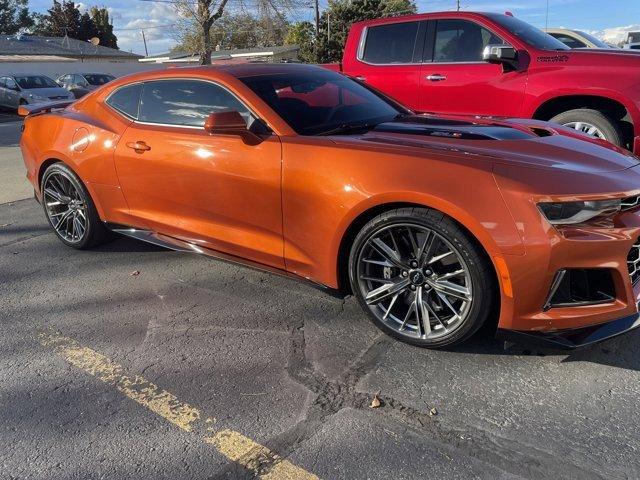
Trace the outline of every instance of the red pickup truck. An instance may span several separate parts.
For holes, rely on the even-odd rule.
[[[442,12],[381,19],[356,23],[351,28],[346,44],[342,63],[327,66],[364,81],[418,112],[522,117],[547,120],[568,126],[640,153],[640,54],[626,50],[572,50],[559,41],[525,22],[507,14],[460,12]]]

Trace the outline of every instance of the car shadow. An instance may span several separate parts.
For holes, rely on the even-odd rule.
[[[514,344],[497,339],[485,332],[472,338],[464,344],[446,350],[453,352],[480,355],[557,357],[560,363],[579,362],[588,362],[605,366],[614,367],[635,371],[640,371],[640,328],[593,345],[572,350],[568,350],[534,347],[524,344]]]
[[[640,329],[632,331],[618,337],[603,341],[597,344],[572,351],[534,347],[523,344],[513,344],[494,338],[495,324],[483,328],[464,344],[444,350],[453,352],[480,355],[558,357],[560,363],[575,362],[588,362],[631,370],[640,371]],[[118,236],[114,241],[94,248],[93,250],[105,252],[149,252],[172,251],[165,248],[123,236]]]
[[[90,250],[98,252],[118,252],[122,253],[151,252],[159,252],[163,251],[168,252],[172,252],[172,250],[153,244],[117,234],[113,233],[114,237],[113,241],[94,247]]]

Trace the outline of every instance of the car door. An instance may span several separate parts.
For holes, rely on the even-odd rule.
[[[485,46],[491,44],[505,44],[503,40],[487,28],[473,21],[461,19],[438,19],[430,22],[425,49],[425,61],[422,65],[420,111],[441,113],[519,116],[523,102],[526,83],[526,72],[512,71],[504,71],[502,65],[485,62],[482,58],[482,53]]]
[[[209,81],[192,79],[162,79],[132,87],[140,90],[140,105],[133,122],[120,139],[115,150],[115,163],[121,187],[132,215],[153,230],[207,247],[278,268],[284,268],[283,252],[281,200],[281,145],[278,136],[267,134],[258,145],[247,144],[240,136],[208,134],[202,126],[209,113],[237,109],[250,124],[257,118],[238,98],[222,86]],[[117,109],[117,91],[106,101]]]
[[[356,60],[350,67],[349,74],[377,88],[406,106],[415,109],[419,107],[419,95],[422,52],[426,22],[419,21],[389,23],[367,27],[363,32]]]

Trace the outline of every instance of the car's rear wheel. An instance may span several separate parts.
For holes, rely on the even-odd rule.
[[[72,170],[62,163],[54,163],[47,168],[43,175],[41,187],[42,193],[43,206],[48,220],[59,239],[68,246],[78,249],[85,249],[102,243],[109,239],[109,232],[100,219],[90,195],[78,177]]]
[[[624,137],[620,128],[617,123],[605,114],[599,111],[591,109],[574,109],[559,114],[552,118],[550,121],[604,140],[621,147],[624,147]]]
[[[489,262],[463,229],[451,219],[439,212],[423,208],[404,208],[388,211],[374,218],[366,224],[355,238],[350,254],[349,273],[352,289],[362,306],[381,330],[405,342],[429,348],[449,346],[465,341],[482,326],[492,310],[495,294],[495,282]]]

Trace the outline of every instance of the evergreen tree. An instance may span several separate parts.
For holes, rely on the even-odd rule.
[[[22,29],[26,29],[32,27],[34,24],[34,17],[28,10],[28,0],[0,0],[0,34],[10,35],[16,33]]]
[[[292,26],[291,34],[297,38],[290,43],[297,43],[300,47],[300,59],[304,61],[311,61],[320,63],[341,61],[344,47],[350,26],[355,22],[383,17],[415,13],[417,9],[413,0],[329,0],[328,7],[320,16],[318,39],[315,38],[315,32],[310,32],[309,27],[296,24]]]
[[[113,32],[113,26],[111,23],[108,10],[105,8],[92,7],[90,10],[90,15],[95,27],[96,34],[94,36],[100,37],[100,45],[116,49],[118,49],[117,38]]]

